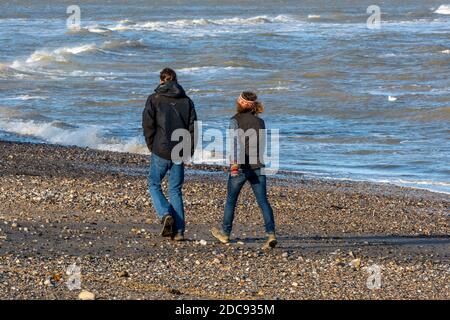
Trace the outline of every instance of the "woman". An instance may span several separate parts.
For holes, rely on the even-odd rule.
[[[214,227],[211,231],[213,236],[222,243],[229,243],[236,205],[240,191],[248,180],[251,185],[252,189],[264,218],[266,232],[268,237],[262,249],[267,249],[274,248],[277,243],[275,232],[275,223],[272,209],[267,198],[266,181],[266,177],[261,170],[264,166],[259,154],[264,154],[264,143],[266,142],[261,139],[265,136],[259,132],[265,129],[265,123],[258,115],[264,111],[263,104],[257,100],[257,95],[252,92],[243,92],[239,97],[237,101],[237,114],[231,118],[230,129],[238,139],[239,153],[239,159],[237,156],[237,149],[234,144],[231,160],[231,166],[227,190],[227,197],[223,220],[222,231]]]

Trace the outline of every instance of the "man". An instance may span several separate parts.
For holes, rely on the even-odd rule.
[[[180,142],[172,140],[172,134],[175,130],[182,129],[189,131],[192,143],[191,157],[194,149],[194,128],[197,118],[194,103],[186,94],[182,86],[178,84],[177,76],[174,70],[167,68],[160,72],[160,85],[156,88],[154,93],[148,97],[143,114],[143,127],[146,143],[151,153],[150,173],[148,177],[149,189],[155,210],[163,225],[161,233],[162,237],[171,237],[176,241],[184,241],[185,219],[182,195],[182,188],[184,180],[184,165],[182,161],[173,161],[171,154],[174,147]],[[161,182],[168,173],[168,190],[170,203],[162,192]]]

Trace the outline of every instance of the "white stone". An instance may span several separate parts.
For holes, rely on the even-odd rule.
[[[95,300],[95,294],[88,291],[82,291],[79,295],[78,299],[79,298],[81,300]]]

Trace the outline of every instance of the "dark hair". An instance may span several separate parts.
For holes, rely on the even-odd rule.
[[[173,69],[169,68],[164,68],[160,73],[160,80],[165,83],[166,82],[172,81],[176,82],[177,81],[177,77],[176,73]]]
[[[237,105],[237,112],[240,113],[251,112],[254,114],[259,114],[264,112],[264,106],[261,102],[257,101],[258,97],[257,96],[254,92],[248,91],[243,91],[241,95],[244,99],[248,101],[252,101],[253,103],[250,109],[249,110],[248,106],[241,105],[241,103],[239,103],[239,99],[238,98]]]

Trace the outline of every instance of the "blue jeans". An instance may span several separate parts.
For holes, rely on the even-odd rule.
[[[255,170],[249,169],[240,169],[238,175],[234,177],[230,176],[228,182],[227,198],[225,208],[223,224],[223,230],[225,234],[230,235],[234,218],[235,210],[239,194],[242,188],[247,181],[249,181],[251,185],[254,194],[262,212],[265,224],[265,229],[267,234],[275,233],[275,225],[273,211],[267,199],[266,180],[266,176],[261,174],[260,169]]]
[[[185,227],[185,220],[182,193],[182,188],[184,181],[184,163],[177,164],[169,160],[164,159],[152,153],[151,157],[150,170],[148,178],[148,184],[149,190],[157,216],[161,219],[168,214],[172,215],[174,219],[174,231],[184,233]],[[162,192],[161,184],[167,173],[168,175],[168,190],[170,201],[170,203]]]

